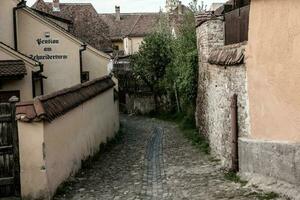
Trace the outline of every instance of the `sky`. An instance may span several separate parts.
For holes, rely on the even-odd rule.
[[[115,5],[119,5],[121,8],[121,12],[125,13],[128,12],[158,12],[160,8],[164,8],[165,4],[165,0],[60,0],[61,3],[67,2],[70,3],[92,3],[99,13],[110,13],[114,12],[115,6]],[[203,0],[204,4],[208,6],[208,8],[210,7],[211,3],[224,2],[228,0]],[[30,6],[37,0],[27,0],[27,5]],[[188,5],[191,0],[181,0],[183,4]],[[51,1],[52,0],[43,0],[47,2]],[[199,0],[200,3],[201,0]]]

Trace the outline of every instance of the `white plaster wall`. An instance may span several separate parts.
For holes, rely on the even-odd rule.
[[[118,130],[119,126],[118,110],[114,102],[113,89],[110,89],[104,93],[88,101],[59,118],[50,123],[45,123],[44,135],[45,139],[45,150],[47,174],[49,189],[52,195],[53,195],[57,187],[72,174],[74,174],[81,166],[81,161],[86,159],[96,153],[99,149],[101,143],[105,143],[108,138],[112,138]]]
[[[109,74],[108,73],[107,66],[110,60],[110,59],[105,57],[98,54],[92,50],[88,48],[83,53],[83,71],[89,71],[90,76],[90,80],[104,76]]]
[[[118,101],[114,101],[113,88],[78,106],[50,123],[46,122],[25,123],[19,121],[20,158],[21,172],[21,186],[23,199],[50,199],[55,193],[57,187],[67,179],[71,175],[75,173],[80,169],[82,161],[98,152],[101,144],[114,137],[115,133],[119,130],[119,114]]]
[[[79,54],[80,44],[71,39],[62,32],[58,31],[24,10],[20,10],[18,13],[18,31],[19,39],[18,43],[20,51],[28,55],[43,55],[47,54],[52,55],[67,55],[67,59],[58,59],[38,60],[44,64],[44,74],[47,78],[44,82],[44,90],[45,94],[47,94],[80,83],[80,67]],[[46,31],[50,33],[50,38],[59,40],[59,44],[43,45],[38,45],[36,40],[39,38],[46,39],[45,35]],[[47,47],[52,48],[52,51],[48,52],[43,49]]]
[[[13,20],[13,8],[17,6],[18,2],[17,0],[1,0],[0,5],[0,41],[12,47],[14,46],[14,39]]]
[[[35,123],[27,123],[19,122],[18,125],[19,141],[20,163],[21,192],[22,198],[26,200],[37,199],[42,196],[44,200],[45,199],[50,199],[49,194],[47,177],[46,170],[45,159],[43,154],[44,134],[44,124],[39,122]]]
[[[126,55],[130,55],[135,53],[139,51],[139,48],[142,43],[144,38],[142,37],[135,37],[131,38],[127,37],[125,38],[124,39],[124,51]]]

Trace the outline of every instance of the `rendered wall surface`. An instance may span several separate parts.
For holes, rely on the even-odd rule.
[[[130,55],[135,53],[138,52],[139,48],[142,43],[144,38],[142,37],[127,37],[125,38],[124,39],[124,47],[125,55]]]
[[[119,130],[119,122],[118,101],[114,101],[113,88],[112,88],[70,111],[66,114],[56,119],[50,123],[46,122],[29,123],[19,122],[20,148],[21,165],[22,195],[23,199],[48,199],[53,196],[58,186],[70,176],[77,172],[81,166],[81,162],[91,156],[98,152],[101,144],[114,137],[115,133]]]
[[[107,66],[110,61],[110,59],[106,57],[102,56],[99,55],[88,48],[87,50],[83,52],[83,71],[89,71],[90,79],[90,80],[104,76],[109,74],[108,73]]]
[[[16,7],[19,2],[16,0],[1,0],[0,13],[0,41],[12,47],[14,47],[14,39],[13,20],[13,8]]]
[[[79,54],[80,44],[75,42],[69,38],[64,34],[51,27],[45,23],[30,14],[27,11],[21,10],[18,13],[18,23],[19,47],[20,51],[27,55],[31,55],[35,58],[35,56],[45,56],[49,55],[55,57],[38,59],[40,62],[44,64],[44,74],[47,78],[44,82],[44,90],[46,94],[80,83],[80,69]],[[55,42],[51,44],[42,44],[37,41],[40,39],[46,41],[51,40]]]
[[[240,138],[239,142],[240,168],[242,173],[246,172],[247,173],[260,174],[271,177],[283,180],[292,184],[300,185],[300,145],[296,143],[281,142],[273,141],[268,141],[243,138]]]
[[[37,199],[41,197],[45,199],[50,199],[47,178],[45,157],[44,150],[44,123],[18,123],[19,143],[20,167],[21,188],[22,198],[25,200]]]
[[[299,17],[300,1],[296,0],[253,0],[251,2],[249,38],[247,53],[248,54],[247,67],[249,98],[251,122],[251,137],[257,139],[300,142],[300,67],[300,48],[300,24]]]

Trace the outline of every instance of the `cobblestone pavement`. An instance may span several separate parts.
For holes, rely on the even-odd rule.
[[[152,119],[140,117],[136,117],[122,116],[122,124],[125,133],[122,140],[108,151],[103,153],[92,165],[83,170],[75,177],[71,178],[64,188],[55,198],[57,200],[63,200],[67,199],[76,200],[116,200],[120,199],[129,200],[163,200],[161,199],[171,200],[184,199],[188,200],[233,199],[241,200],[258,199],[267,199],[258,194],[254,186],[246,186],[226,180],[222,171],[217,162],[213,161],[209,156],[203,154],[190,143],[178,130],[174,124]]]

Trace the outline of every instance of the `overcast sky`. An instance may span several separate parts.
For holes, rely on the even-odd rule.
[[[88,2],[92,3],[99,13],[115,12],[114,11],[115,4],[121,6],[121,12],[158,12],[161,6],[163,9],[165,5],[165,0],[60,0],[60,2],[83,3],[88,3]],[[204,0],[204,3],[209,6],[214,2],[224,2],[228,0]],[[27,0],[28,7],[29,6],[30,6],[37,0]],[[188,5],[188,3],[192,1],[190,0],[182,0],[183,4]],[[48,2],[50,1],[51,3],[51,0],[44,0]]]

